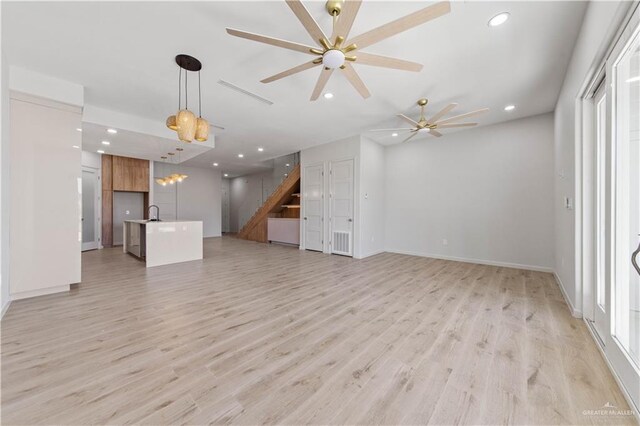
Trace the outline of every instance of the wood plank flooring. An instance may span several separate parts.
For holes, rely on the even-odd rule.
[[[608,402],[622,409],[629,409],[582,321],[571,317],[551,274],[384,253],[361,261],[225,237],[205,240],[205,260],[149,269],[117,248],[83,253],[83,283],[69,293],[13,302],[2,322],[2,424],[412,424],[635,424],[632,417],[603,418],[583,415],[583,410],[597,410]]]

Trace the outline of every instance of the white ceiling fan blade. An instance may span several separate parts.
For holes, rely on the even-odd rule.
[[[475,126],[479,123],[453,123],[449,124],[437,125],[438,130],[439,129],[446,128],[468,127]]]
[[[355,43],[359,49],[366,47],[427,22],[433,19],[437,18],[450,12],[450,3],[447,1],[434,4],[411,14],[381,26],[355,37],[348,42],[348,44]]]
[[[331,37],[331,38],[334,43],[337,36],[341,36],[345,39],[347,39],[352,26],[361,4],[361,0],[346,0],[343,6],[342,10],[339,15]]]
[[[303,71],[321,65],[312,61],[309,62],[305,63],[284,71],[269,77],[260,81],[263,83],[269,83],[283,78]]]
[[[369,132],[373,132],[386,131],[386,132],[393,131],[409,131],[416,130],[413,128],[397,128],[395,129],[376,129],[366,130]]]
[[[366,98],[370,97],[370,93],[368,89],[364,83],[360,78],[354,69],[349,63],[345,63],[344,66],[345,67],[342,71],[349,81],[359,93],[362,97],[366,99]]]
[[[442,135],[442,134],[434,129],[429,129],[431,130],[427,133],[429,134],[436,137],[441,137]]]
[[[239,37],[275,46],[291,50],[297,51],[316,56],[309,50],[313,47],[288,41],[261,35],[247,32],[230,28],[227,28],[226,30],[228,34]]]
[[[357,52],[356,57],[356,63],[366,65],[382,67],[410,71],[417,72],[422,71],[423,65],[418,63],[408,61],[389,57],[361,52]]]
[[[426,121],[430,122],[428,123],[434,123],[445,115],[453,109],[459,104],[455,103],[451,103],[444,108]]]
[[[417,122],[410,118],[402,114],[398,114],[398,118],[399,117],[403,119],[413,125],[417,126],[418,124]]]
[[[456,121],[460,119],[469,117],[484,113],[490,110],[487,108],[483,108],[485,109],[482,109],[463,114],[456,116],[451,117],[446,119],[432,124],[436,124],[439,126],[443,124],[451,123],[452,121]]]
[[[401,142],[402,143],[409,141],[409,140],[414,137],[419,133],[416,131],[414,132],[408,137]]]
[[[320,75],[317,81],[316,85],[310,99],[312,101],[316,101],[324,89],[329,79],[333,72],[333,69],[328,69],[323,67]]]
[[[286,0],[287,5],[288,5],[304,27],[314,41],[314,42],[319,44],[321,39],[326,39],[327,37],[314,19],[300,0]]]

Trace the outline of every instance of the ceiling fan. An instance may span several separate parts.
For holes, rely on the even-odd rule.
[[[424,98],[417,100],[417,104],[421,109],[420,118],[416,121],[402,114],[397,116],[414,126],[410,128],[388,129],[374,129],[369,131],[382,131],[391,132],[410,131],[411,133],[403,142],[407,141],[419,134],[428,134],[437,137],[443,136],[438,130],[443,129],[462,127],[472,127],[479,123],[468,122],[456,123],[456,121],[484,113],[490,110],[485,108],[451,117],[443,119],[443,117],[458,105],[453,102],[428,119],[424,117],[424,110],[429,100]]]
[[[353,67],[352,63],[418,72],[422,69],[422,65],[414,62],[362,52],[359,50],[446,14],[450,12],[450,1],[439,2],[406,16],[349,39],[348,36],[361,4],[361,0],[329,0],[326,4],[326,10],[333,18],[332,35],[328,37],[313,18],[300,0],[286,0],[287,4],[302,24],[315,43],[320,48],[229,28],[226,31],[231,35],[311,55],[317,57],[310,61],[261,80],[262,83],[269,83],[314,67],[322,65],[321,72],[311,96],[312,101],[318,99],[334,70],[339,68],[348,80],[363,98],[369,98],[370,92]]]

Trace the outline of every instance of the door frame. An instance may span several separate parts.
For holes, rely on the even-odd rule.
[[[637,419],[640,419],[639,403],[640,385],[633,379],[639,375],[637,370],[614,336],[612,319],[615,314],[612,308],[614,273],[612,254],[615,242],[613,235],[614,201],[615,186],[613,170],[615,160],[614,141],[615,129],[613,125],[615,96],[612,83],[615,78],[612,67],[640,26],[640,3],[636,1],[621,13],[619,30],[611,36],[609,48],[600,56],[601,60],[592,68],[576,98],[575,185],[576,201],[575,246],[576,254],[575,259],[576,291],[581,293],[580,306],[574,310],[574,315],[582,309],[585,322],[614,377]],[[606,94],[606,116],[605,185],[607,193],[605,197],[605,253],[606,335],[601,336],[595,328],[593,322],[597,297],[594,293],[593,252],[594,221],[592,208],[593,191],[593,168],[589,166],[588,150],[593,147],[594,132],[592,119],[594,115],[593,98],[600,82],[604,78]]]
[[[322,248],[318,252],[325,252],[325,242],[326,232],[325,217],[326,213],[325,208],[325,202],[326,184],[325,180],[326,174],[326,167],[325,162],[314,162],[316,163],[306,164],[303,168],[301,163],[301,186],[300,190],[302,195],[301,220],[301,237],[300,239],[301,243],[299,248],[302,250],[307,250],[306,245],[306,229],[307,221],[303,219],[307,216],[306,211],[306,197],[304,197],[306,181],[306,171],[307,167],[321,167],[322,171],[322,185],[321,208],[322,216],[321,220],[322,224]],[[313,249],[308,249],[312,251],[318,251]]]
[[[88,243],[84,243],[81,239],[81,251],[86,251],[90,250],[101,249],[102,247],[101,241],[102,241],[101,235],[102,229],[101,225],[102,207],[101,202],[102,198],[101,195],[102,191],[101,186],[101,172],[100,168],[92,167],[83,165],[81,168],[81,177],[83,172],[88,172],[95,173],[94,203],[95,221],[94,225],[95,229],[95,241]],[[84,194],[81,197],[81,203],[84,203]],[[81,222],[81,230],[83,224]],[[82,213],[82,206],[81,211]]]
[[[352,157],[337,160],[332,160],[328,162],[329,175],[328,178],[329,198],[328,209],[328,215],[329,219],[328,224],[329,249],[329,253],[355,258],[356,222],[356,210],[355,212],[357,194],[356,193],[356,159]],[[339,253],[335,253],[333,250],[333,224],[332,211],[333,203],[332,182],[333,176],[332,171],[332,167],[334,163],[346,162],[344,161],[351,161],[352,166],[351,211],[352,215],[351,222],[351,229],[349,254]]]

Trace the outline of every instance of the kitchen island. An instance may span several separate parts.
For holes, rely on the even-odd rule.
[[[128,253],[146,262],[146,267],[157,266],[203,259],[203,227],[202,221],[164,221],[126,220],[123,227],[123,252]]]

